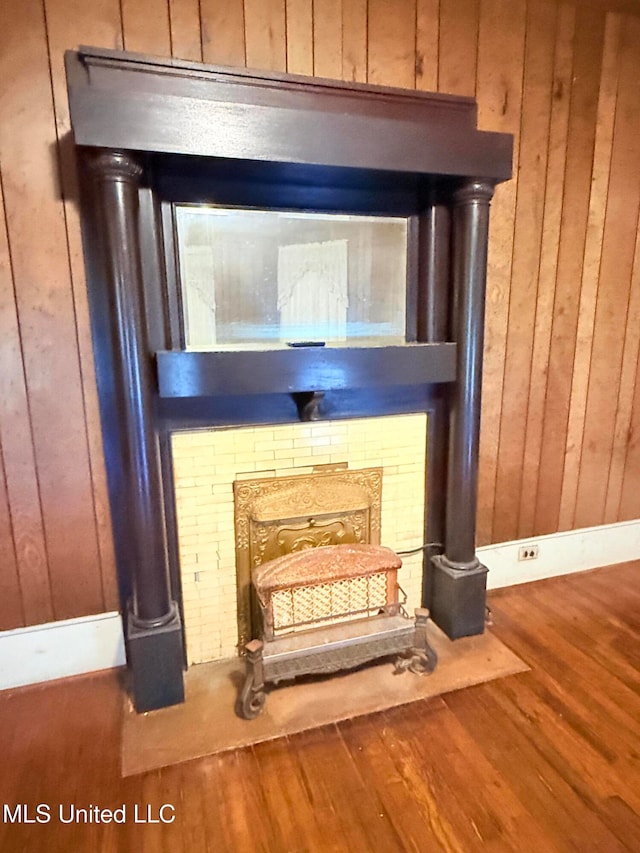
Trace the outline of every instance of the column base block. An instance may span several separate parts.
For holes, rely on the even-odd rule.
[[[461,569],[450,564],[444,555],[435,555],[431,560],[433,569],[432,574],[430,611],[431,617],[451,640],[483,633],[485,625],[486,609],[486,588],[487,568],[480,563],[470,568]]]
[[[176,616],[165,625],[151,628],[137,626],[129,612],[127,623],[127,658],[130,671],[132,696],[136,711],[140,713],[182,703],[185,697],[184,691],[183,672],[184,662],[181,621],[176,607]]]

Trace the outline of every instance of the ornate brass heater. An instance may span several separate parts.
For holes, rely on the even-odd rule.
[[[343,466],[318,466],[306,474],[245,479],[234,482],[235,510],[236,567],[238,611],[239,647],[242,651],[248,641],[261,636],[262,622],[257,604],[251,597],[252,573],[264,563],[290,553],[331,545],[358,543],[380,544],[382,468],[350,469]]]
[[[307,674],[324,674],[352,668],[386,655],[402,655],[396,661],[396,671],[432,672],[437,662],[436,652],[427,643],[426,626],[429,611],[417,608],[415,623],[403,610],[397,576],[402,561],[392,550],[378,545],[357,543],[311,548],[289,553],[260,565],[253,570],[252,579],[262,619],[262,639],[246,643],[247,676],[239,697],[237,710],[240,716],[251,719],[260,714],[266,700],[265,685]]]

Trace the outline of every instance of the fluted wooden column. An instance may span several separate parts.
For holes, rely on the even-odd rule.
[[[89,162],[95,180],[100,211],[100,232],[103,251],[104,281],[107,286],[113,355],[115,395],[119,406],[120,468],[123,494],[116,495],[116,500],[125,502],[124,522],[127,530],[127,570],[131,579],[132,593],[127,616],[127,643],[128,661],[132,671],[134,701],[139,712],[183,701],[181,629],[177,607],[171,598],[168,568],[159,440],[155,423],[154,379],[152,359],[148,344],[144,310],[138,222],[138,190],[143,171],[133,155],[121,150],[101,149],[93,153]]]
[[[452,208],[453,218],[452,279],[454,295],[455,340],[457,344],[457,377],[450,404],[449,450],[447,479],[444,554],[433,557],[434,566],[431,608],[434,620],[453,638],[480,633],[484,630],[486,599],[486,568],[478,560],[475,549],[484,318],[489,216],[489,209],[494,187],[492,181],[468,180],[454,193]]]

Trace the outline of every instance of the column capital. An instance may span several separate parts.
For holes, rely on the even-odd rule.
[[[494,193],[495,185],[493,181],[486,179],[480,179],[472,178],[464,182],[453,194],[454,206],[461,206],[475,202],[482,202],[489,205]]]
[[[90,169],[95,179],[100,180],[119,181],[138,185],[143,174],[143,169],[135,155],[128,151],[117,149],[97,148],[92,151],[87,161]]]

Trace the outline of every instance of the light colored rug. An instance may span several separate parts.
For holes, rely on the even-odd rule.
[[[240,659],[192,666],[186,674],[186,703],[138,716],[127,702],[124,718],[122,745],[122,775],[126,776],[248,745],[423,699],[526,670],[528,666],[488,631],[484,635],[451,641],[430,622],[429,638],[439,657],[438,667],[432,675],[393,674],[393,664],[386,661],[351,672],[270,689],[264,710],[256,719],[249,721],[238,718],[233,711],[237,694],[244,677],[244,665]]]

